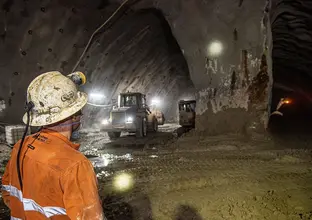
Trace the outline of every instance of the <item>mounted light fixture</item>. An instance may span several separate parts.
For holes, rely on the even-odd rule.
[[[213,41],[209,44],[208,49],[208,55],[212,57],[216,57],[221,55],[223,51],[223,44],[219,41]]]
[[[151,101],[151,105],[159,106],[161,103],[160,99],[155,97],[155,99],[154,97]]]

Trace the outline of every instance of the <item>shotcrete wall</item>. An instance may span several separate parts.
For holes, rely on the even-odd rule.
[[[197,130],[211,134],[230,132],[246,132],[250,129],[263,130],[267,114],[268,88],[268,75],[265,67],[266,63],[265,48],[266,25],[263,20],[266,1],[262,0],[234,1],[234,0],[200,1],[166,1],[154,1],[154,7],[161,8],[167,19],[188,63],[191,78],[197,90],[197,121],[196,126]],[[217,40],[223,44],[223,53],[215,59],[209,56],[208,51],[209,44]],[[149,4],[145,1],[144,7]]]
[[[272,96],[273,102],[278,102],[279,99],[283,97],[282,90],[284,93],[291,92],[297,93],[301,96],[306,98],[306,100],[312,104],[312,100],[311,96],[312,92],[311,86],[312,76],[312,62],[310,58],[312,51],[312,33],[311,29],[312,25],[312,19],[311,15],[312,11],[312,4],[310,1],[296,0],[292,1],[272,0],[271,3],[270,17],[272,26],[273,46],[272,57],[273,61],[274,83],[274,88]]]
[[[197,109],[198,116],[197,129],[208,133],[245,132],[250,128],[263,128],[267,117],[267,109],[269,93],[269,79],[266,61],[270,58],[270,47],[265,48],[265,36],[271,31],[265,28],[272,19],[263,20],[267,2],[263,0],[243,0],[193,1],[163,0],[155,1],[137,1],[126,11],[128,20],[123,15],[119,21],[114,22],[110,29],[104,33],[100,33],[79,66],[79,70],[86,71],[91,83],[85,87],[85,91],[91,91],[99,87],[103,88],[109,99],[114,98],[118,92],[137,89],[153,96],[170,97],[166,104],[192,93],[192,82],[196,89]],[[5,76],[6,82],[1,81],[0,94],[5,103],[0,104],[0,108],[5,105],[1,120],[17,121],[22,113],[25,89],[32,78],[42,72],[54,69],[69,73],[92,33],[109,15],[121,1],[62,1],[37,1],[15,2],[8,0],[2,6],[1,16],[3,17],[1,39],[1,76]],[[164,16],[181,50],[169,47],[172,43],[159,32],[160,28],[165,33],[163,24],[159,20],[159,13]],[[208,45],[217,39],[223,46],[223,53],[215,59],[208,55]],[[155,8],[152,16],[138,10]],[[89,107],[89,110],[95,117],[99,112]],[[168,106],[167,113],[176,111]],[[150,20],[151,24],[147,28],[146,20]],[[133,55],[137,56],[137,60],[130,60]],[[187,64],[181,57],[182,52],[187,62]],[[191,83],[187,77],[188,73],[192,81]],[[141,20],[136,16],[144,16]],[[124,55],[122,50],[128,51]]]
[[[155,9],[149,9],[134,11],[128,8],[114,18],[112,22],[96,35],[87,53],[78,66],[77,70],[82,71],[87,75],[88,81],[83,90],[89,93],[97,93],[105,95],[106,99],[92,104],[108,105],[112,103],[112,99],[116,99],[119,92],[142,92],[146,94],[149,101],[154,97],[159,97],[162,102],[161,108],[168,118],[175,116],[179,97],[187,92],[192,92],[194,87],[190,79],[187,64],[177,43],[171,32],[170,27],[161,12]],[[0,70],[2,80],[0,84],[1,115],[0,121],[11,123],[17,123],[21,121],[25,99],[26,87],[33,78],[43,72],[54,70],[58,70],[65,74],[70,73],[86,45],[93,31],[106,20],[109,15],[117,8],[117,4],[103,5],[103,1],[47,1],[12,2],[8,0],[2,6],[1,17],[5,18],[1,21],[2,28]],[[108,112],[102,107],[87,106],[84,112],[86,125],[91,125],[101,121]]]

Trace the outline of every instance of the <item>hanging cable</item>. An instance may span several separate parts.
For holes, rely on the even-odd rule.
[[[99,107],[108,108],[113,106],[111,105],[102,105],[90,103],[88,102],[87,104],[95,107]]]
[[[101,26],[94,31],[89,40],[83,52],[73,69],[72,72],[74,72],[84,56],[88,49],[93,39],[93,38],[97,32],[101,30],[114,16],[118,13],[129,0],[125,0],[115,11]]]
[[[34,103],[30,101],[30,102],[27,103],[25,108],[26,110],[27,118],[26,127],[21,141],[20,144],[17,155],[17,169],[18,177],[21,189],[22,192],[23,188],[23,185],[21,173],[20,166],[20,156],[25,139],[29,128],[30,122],[30,112],[34,106]]]

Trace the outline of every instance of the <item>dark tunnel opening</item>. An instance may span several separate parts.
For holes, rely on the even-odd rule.
[[[282,1],[279,6],[276,1],[272,1],[271,11],[271,15],[274,20],[271,21],[272,25],[273,49],[272,53],[273,67],[273,87],[271,97],[271,114],[269,126],[270,130],[275,133],[312,133],[312,93],[311,84],[312,80],[311,75],[312,63],[310,59],[307,59],[312,52],[311,43],[310,27],[312,26],[312,19],[310,15],[312,7],[308,5],[303,6],[297,2]],[[287,9],[287,13],[280,10],[279,7],[283,7]]]
[[[189,75],[188,65],[166,19],[160,10],[153,8],[148,8],[139,10],[135,12],[131,11],[121,18],[107,31],[102,31],[102,34],[97,36],[86,55],[86,58],[81,62],[90,82],[85,88],[85,91],[90,94],[99,93],[105,94],[106,99],[92,103],[86,107],[85,111],[88,116],[88,122],[84,123],[85,127],[93,126],[101,121],[102,118],[109,117],[109,113],[116,101],[120,92],[140,92],[147,95],[147,101],[150,105],[152,98],[158,98],[162,102],[159,107],[164,114],[167,121],[173,122],[177,120],[177,108],[180,97],[193,94],[194,87]],[[95,59],[100,59],[96,63]]]

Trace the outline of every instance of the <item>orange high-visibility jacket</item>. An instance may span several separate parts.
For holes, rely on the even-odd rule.
[[[92,165],[86,157],[78,151],[79,145],[72,143],[64,136],[51,130],[45,129],[34,135],[27,137],[22,148],[20,160],[23,185],[23,189],[21,192],[17,171],[16,159],[20,141],[15,145],[12,151],[10,160],[6,167],[5,173],[2,179],[2,194],[4,201],[11,211],[11,219],[16,220],[44,220],[48,219],[57,220],[100,220],[105,219],[98,193],[97,186],[97,180]]]

